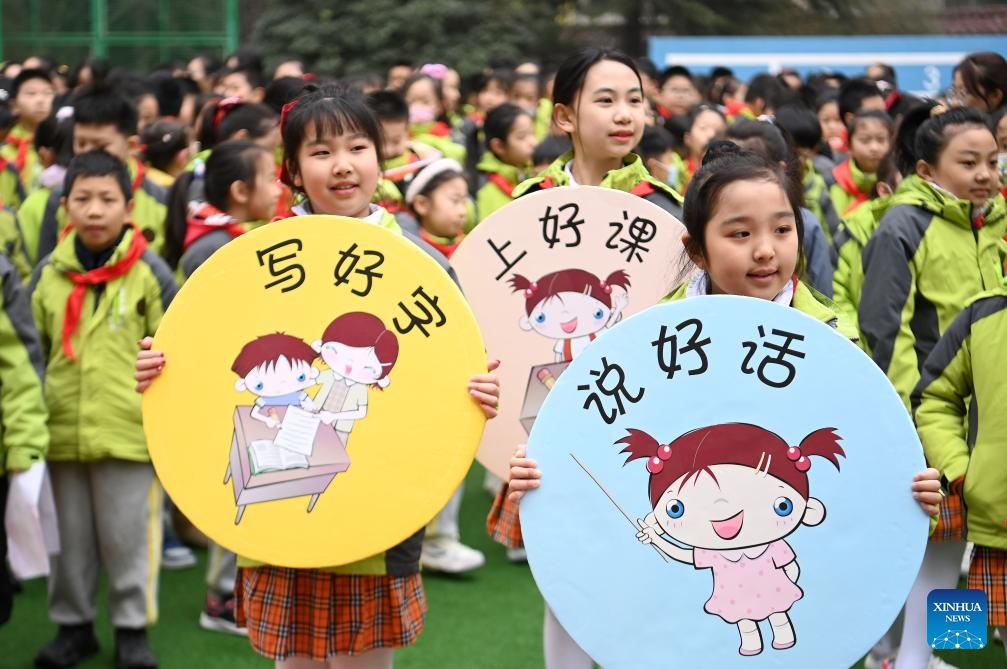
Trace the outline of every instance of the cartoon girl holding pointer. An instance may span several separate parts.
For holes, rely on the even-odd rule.
[[[846,457],[834,428],[814,430],[796,447],[789,446],[779,436],[761,427],[739,422],[701,428],[687,433],[666,445],[641,430],[629,429],[629,435],[615,443],[625,445],[626,462],[644,458],[650,475],[649,494],[654,511],[639,522],[638,541],[652,546],[676,561],[713,571],[713,589],[704,611],[738,626],[741,639],[740,655],[759,655],[764,647],[758,622],[768,619],[772,629],[774,649],[790,649],[797,641],[788,610],[804,593],[797,583],[800,571],[796,556],[784,538],[802,525],[815,526],[823,521],[827,512],[822,501],[809,496],[808,472],[812,455],[825,458],[839,470],[839,456]]]

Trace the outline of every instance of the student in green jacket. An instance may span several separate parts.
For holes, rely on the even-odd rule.
[[[0,255],[0,516],[4,518],[10,477],[27,469],[44,458],[48,447],[47,412],[43,394],[42,379],[44,367],[39,339],[27,296],[14,267],[4,256]],[[0,627],[9,619],[13,601],[13,590],[11,576],[6,566],[7,548],[6,532],[0,528]]]
[[[532,117],[514,104],[504,103],[488,113],[484,121],[483,130],[488,150],[484,153],[477,166],[482,184],[477,193],[476,203],[479,221],[484,219],[513,200],[513,191],[531,169],[532,156],[538,143]]]
[[[8,133],[0,150],[0,157],[13,165],[19,175],[24,194],[30,194],[37,186],[37,180],[41,169],[33,142],[34,134],[38,125],[51,114],[54,97],[54,88],[51,76],[45,69],[29,68],[21,71],[13,81],[11,93],[11,108],[17,117],[17,121]],[[11,201],[11,207],[21,204]]]
[[[854,115],[848,126],[849,157],[837,165],[831,172],[831,183],[829,191],[835,210],[841,218],[846,218],[868,199],[877,179],[876,173],[881,161],[888,152],[892,143],[893,125],[890,117],[883,111],[868,110],[860,112]]]
[[[63,202],[72,228],[35,272],[31,303],[46,362],[45,394],[49,409],[50,448],[48,458],[58,522],[61,553],[53,558],[49,583],[49,615],[59,626],[58,635],[35,656],[36,667],[70,667],[99,650],[93,628],[100,564],[108,574],[110,619],[115,630],[116,666],[121,669],[155,668],[158,663],[148,645],[146,630],[157,618],[156,583],[160,553],[161,489],[155,478],[143,431],[139,396],[133,392],[131,374],[138,340],[154,333],[176,289],[168,266],[148,248],[147,240],[130,218],[132,192],[129,172],[118,156],[103,151],[78,154],[68,167]]]
[[[129,183],[132,202],[132,220],[142,232],[153,252],[160,253],[164,242],[164,226],[166,211],[166,191],[147,177],[145,167],[134,155],[139,148],[138,125],[138,112],[134,104],[120,94],[99,82],[78,92],[71,100],[74,109],[73,150],[75,155],[96,150],[105,151],[120,159],[129,170]],[[37,247],[26,249],[36,265],[55,248],[60,233],[67,223],[67,214],[61,203],[64,193],[59,189],[54,189],[42,207],[28,211],[23,206],[18,215],[27,239],[38,239]]]
[[[916,174],[903,182],[899,197],[911,197],[910,203],[894,205],[883,218],[863,251],[864,282],[858,311],[860,331],[876,363],[886,373],[909,410],[910,395],[920,379],[922,362],[967,302],[981,292],[998,286],[1003,279],[1004,235],[1007,229],[1004,200],[998,191],[997,144],[983,114],[971,108],[955,108],[940,114],[923,107],[905,115],[903,128],[917,127],[914,143]],[[927,593],[932,589],[955,588],[965,547],[960,495],[951,494],[941,509],[941,516],[926,553],[920,574],[907,602],[898,662],[899,669],[925,668],[933,652],[925,639]]]
[[[840,223],[833,240],[837,253],[837,263],[833,278],[833,298],[837,307],[850,323],[857,325],[858,321],[857,313],[863,281],[862,251],[884,215],[898,201],[895,196],[903,179],[892,151],[882,162],[877,171],[878,179],[871,193],[871,198]],[[914,201],[910,195],[903,203],[910,203]],[[912,188],[907,183],[907,192]],[[911,172],[916,172],[913,164]]]
[[[1007,395],[1004,391],[1003,361],[1007,355],[1007,284],[980,296],[960,313],[947,330],[925,362],[921,379],[912,396],[916,422],[928,461],[938,470],[949,489],[963,495],[967,511],[965,519],[969,539],[975,543],[968,579],[968,587],[985,590],[988,600],[988,624],[997,627],[1003,639],[1007,637],[1007,497],[1003,494],[1007,487]],[[972,402],[981,409],[972,429],[967,428],[968,406]]]
[[[768,300],[792,307],[831,326],[850,338],[856,338],[855,333],[841,318],[828,299],[815,292],[798,279],[803,245],[801,203],[779,168],[755,153],[740,149],[731,142],[716,142],[709,150],[703,165],[693,179],[686,195],[683,219],[686,229],[683,241],[690,258],[700,270],[670,296],[668,300],[685,299],[711,294],[729,294]],[[916,474],[908,489],[926,514],[935,515],[941,500],[939,474],[932,468]],[[539,487],[540,472],[535,462],[524,457],[524,447],[520,447],[511,461],[511,496],[516,502],[525,491]],[[742,638],[742,651],[758,652],[762,647],[757,635]],[[554,665],[590,668],[590,658],[584,664]]]

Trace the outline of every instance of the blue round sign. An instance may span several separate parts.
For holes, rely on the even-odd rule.
[[[859,348],[825,323],[765,300],[712,295],[661,305],[631,317],[601,336],[572,362],[549,393],[530,435],[528,452],[542,471],[542,486],[522,499],[521,522],[533,574],[550,607],[573,638],[605,669],[704,666],[752,668],[777,667],[850,666],[883,634],[898,613],[914,581],[926,546],[928,519],[910,494],[913,475],[925,468],[922,449],[909,415],[885,376]]]

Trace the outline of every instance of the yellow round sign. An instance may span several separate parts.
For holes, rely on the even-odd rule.
[[[338,566],[380,553],[416,532],[442,508],[465,476],[480,441],[485,418],[467,391],[468,378],[487,369],[483,341],[469,307],[447,273],[431,257],[399,235],[357,219],[305,215],[271,224],[239,237],[220,249],[186,282],[163,319],[153,347],[165,353],[164,371],[143,396],[143,418],[151,457],[160,480],[179,509],[213,540],[243,556],[271,564],[295,567]]]

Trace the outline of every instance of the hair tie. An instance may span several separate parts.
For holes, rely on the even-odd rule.
[[[670,459],[672,453],[671,444],[663,444],[658,447],[656,455],[649,459],[646,466],[649,472],[653,475],[659,474],[663,470],[665,462]]]
[[[611,294],[612,290],[612,287],[608,284],[604,282],[601,282],[600,285],[601,290],[606,294]]]
[[[931,118],[942,115],[948,111],[948,109],[945,105],[938,104],[931,108],[930,113]]]
[[[799,447],[792,447],[794,446],[788,448],[787,453],[787,458],[793,462],[796,469],[801,472],[806,472],[810,469],[811,465],[810,461],[807,457],[802,455]]]
[[[229,97],[219,101],[213,120],[213,126],[214,130],[218,129],[223,119],[234,107],[243,102],[241,98],[237,97]]]
[[[524,292],[525,297],[529,299],[533,296],[538,287],[537,282],[532,282],[529,286]]]

